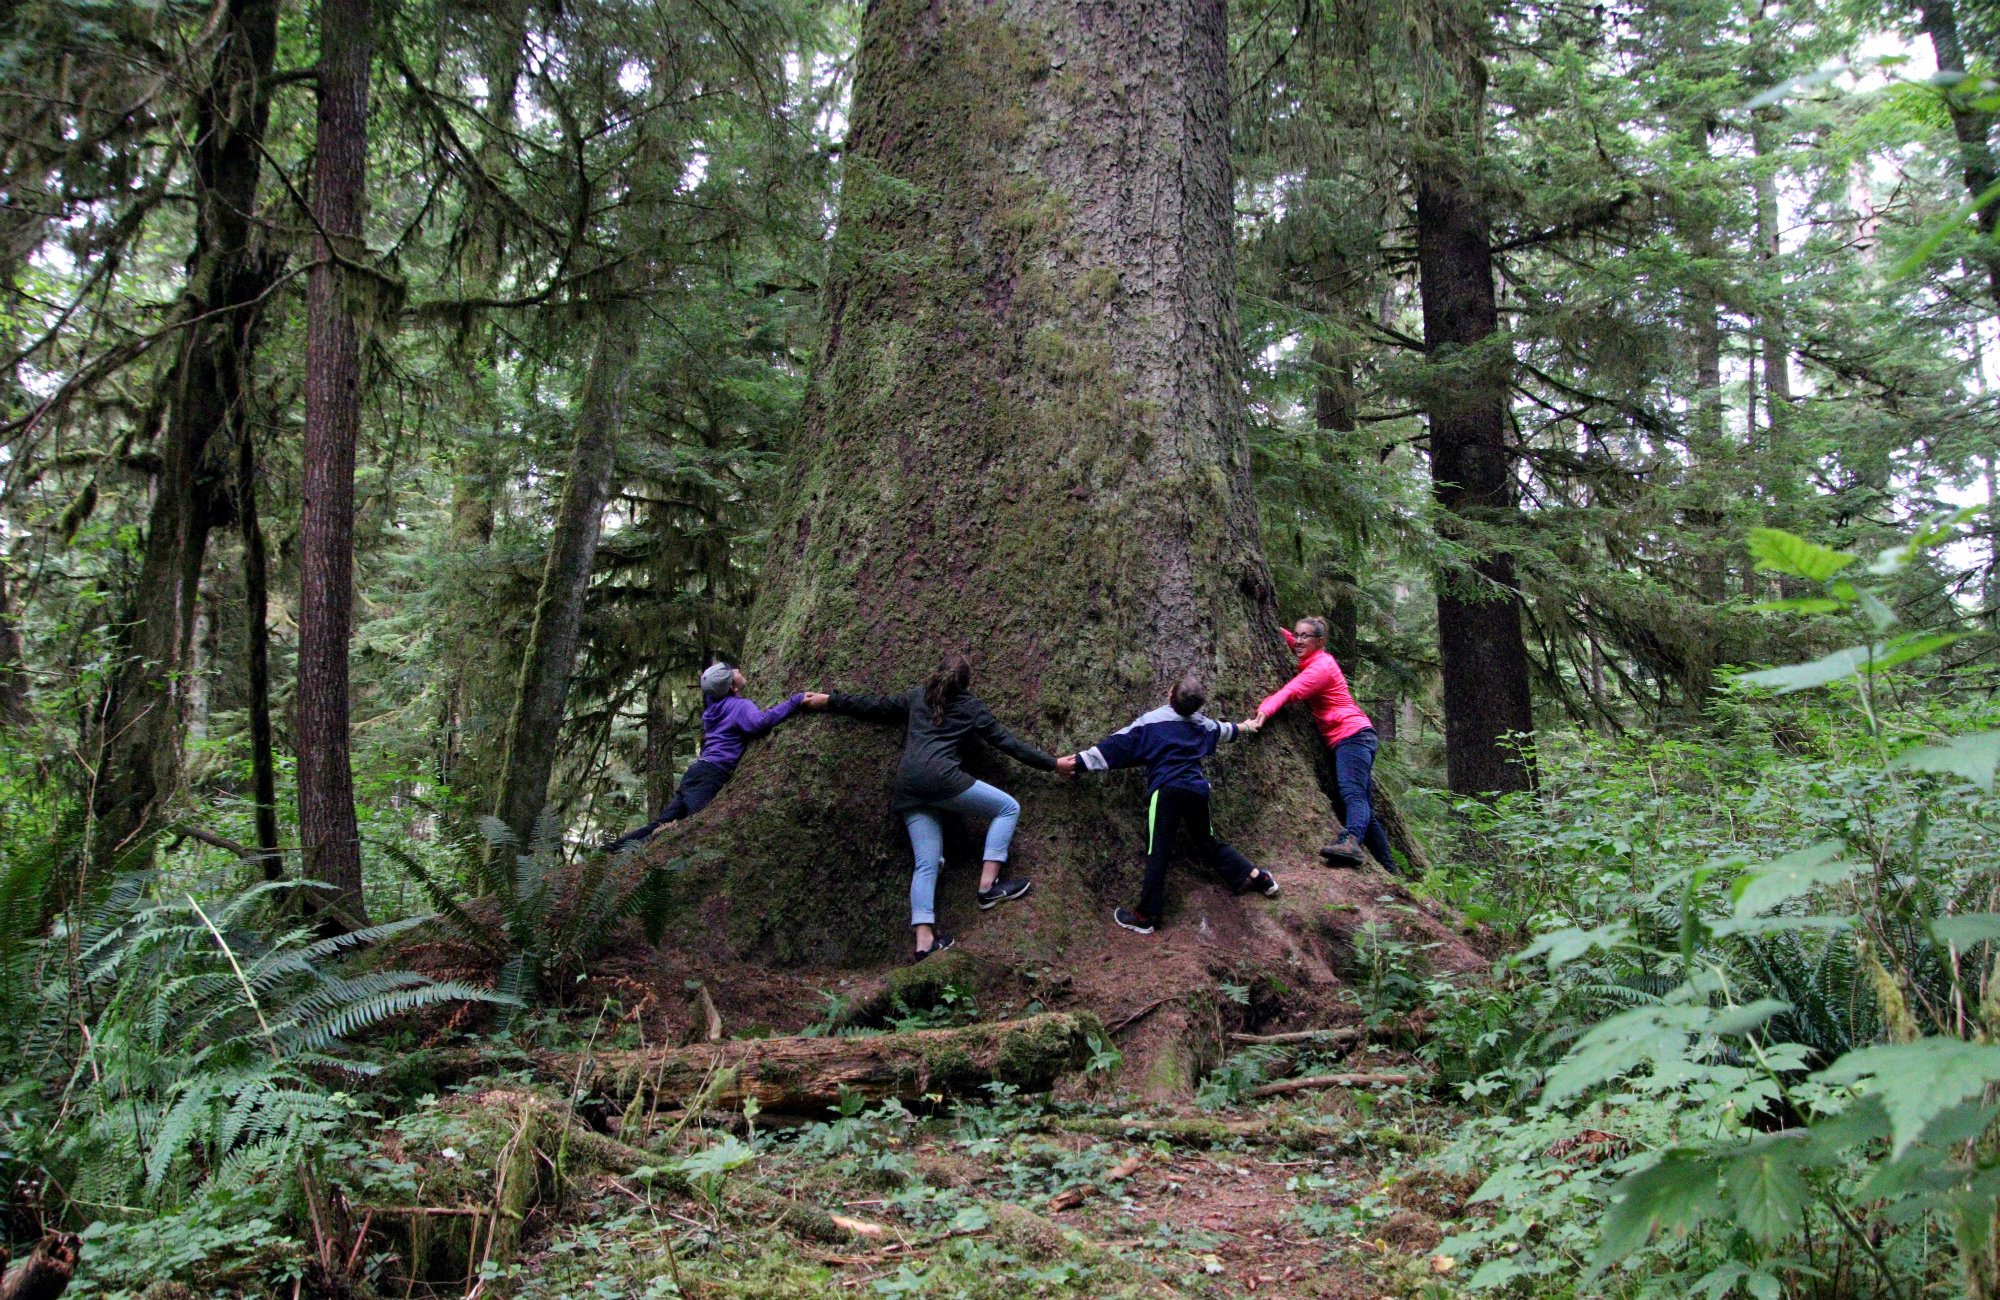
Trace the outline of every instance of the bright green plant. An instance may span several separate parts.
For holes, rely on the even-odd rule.
[[[1780,693],[1829,689],[1871,762],[1840,767],[1835,788],[1787,791],[1800,842],[1772,858],[1722,852],[1631,891],[1630,904],[1546,933],[1525,955],[1546,958],[1558,982],[1580,966],[1595,983],[1606,969],[1651,972],[1660,991],[1593,1019],[1549,1072],[1532,1125],[1495,1126],[1472,1149],[1515,1151],[1480,1191],[1499,1212],[1441,1248],[1480,1259],[1473,1287],[1535,1286],[1578,1272],[1590,1286],[1772,1295],[1808,1287],[1811,1277],[1844,1276],[1849,1292],[1915,1296],[1941,1273],[1940,1233],[1956,1243],[1963,1293],[1981,1300],[2000,1293],[2000,1146],[1994,1140],[2000,1074],[2000,986],[1993,978],[2000,924],[1993,785],[2000,731],[1941,737],[1894,718],[1887,674],[1953,644],[1953,632],[1907,632],[1874,583],[1850,577],[1856,558],[1774,530],[1759,530],[1750,542],[1761,567],[1818,588],[1769,608],[1852,620],[1867,640],[1809,663],[1745,674],[1738,685]],[[1865,571],[1882,584],[1954,534],[1946,520],[1879,556]],[[1601,1159],[1581,1160],[1578,1134],[1590,1134]]]

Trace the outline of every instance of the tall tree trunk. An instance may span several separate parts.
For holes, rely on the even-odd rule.
[[[532,631],[519,670],[494,814],[526,845],[547,797],[581,626],[584,602],[593,566],[638,347],[641,313],[632,302],[618,301],[607,307],[579,406],[575,442],[539,588]]]
[[[270,696],[268,605],[268,561],[258,506],[257,458],[254,431],[247,427],[239,441],[237,474],[238,518],[243,545],[249,721],[255,832],[261,872],[268,881],[283,877],[277,818],[275,764]]]
[[[1058,754],[1087,744],[1165,700],[1169,684],[1191,667],[1212,677],[1211,715],[1240,718],[1289,674],[1251,498],[1235,301],[1224,0],[877,0],[863,19],[838,232],[825,289],[826,326],[789,482],[746,633],[747,671],[761,697],[804,687],[890,691],[920,683],[947,649],[973,654],[976,690],[1007,726]],[[714,805],[654,842],[656,861],[697,846],[717,849],[720,867],[695,866],[671,878],[661,918],[679,941],[830,964],[868,962],[905,946],[910,845],[886,795],[902,736],[895,728],[818,716],[792,721],[755,749]],[[973,771],[1018,795],[1025,808],[1009,869],[1036,878],[1025,902],[976,914],[969,896],[978,843],[949,838],[941,901],[949,927],[984,926],[970,939],[1003,960],[1031,961],[1088,938],[1135,889],[1144,822],[1139,788],[1124,781],[1076,784],[975,757]],[[1216,824],[1251,857],[1284,872],[1304,868],[1330,823],[1314,781],[1311,727],[1291,718],[1217,763]],[[1312,888],[1345,893],[1359,919],[1374,914],[1381,882],[1315,870]],[[1280,952],[1275,921],[1245,908],[1241,952]],[[1190,904],[1176,885],[1167,920]]]
[[[1344,464],[1353,462],[1349,437],[1358,427],[1354,402],[1353,358],[1323,341],[1314,344],[1314,359],[1318,372],[1314,409],[1316,427],[1329,435],[1335,458]],[[1355,574],[1344,558],[1337,561],[1328,575],[1330,589],[1328,650],[1344,665],[1350,665],[1359,651],[1359,601]]]
[[[1758,165],[1753,169],[1758,263],[1765,282],[1765,302],[1759,322],[1768,427],[1774,447],[1783,438],[1792,399],[1789,348],[1784,310],[1780,213],[1776,193],[1776,176],[1769,160],[1773,154],[1769,120],[1761,116],[1752,116],[1752,139]]]
[[[471,622],[442,629],[443,650],[450,666],[444,701],[441,777],[457,794],[459,808],[488,809],[495,789],[509,701],[506,694],[519,643]],[[475,374],[464,434],[453,454],[450,535],[453,560],[468,585],[486,581],[479,560],[492,540],[509,464],[503,435],[505,418],[503,348],[491,313],[472,322],[462,345]],[[506,135],[514,123],[525,39],[523,5],[517,0],[498,0],[484,9],[490,25],[482,37],[480,67],[487,91],[477,161],[482,174],[499,178],[507,169]],[[492,294],[498,290],[508,247],[505,215],[484,189],[475,188],[465,218],[469,229],[464,274],[471,293]]]
[[[677,777],[676,746],[679,729],[679,719],[670,675],[663,673],[649,694],[646,708],[645,741],[639,765],[646,813],[651,815],[664,807],[671,797]]]
[[[162,801],[180,783],[181,729],[186,700],[191,633],[208,532],[228,519],[229,435],[242,436],[243,389],[260,300],[272,283],[276,264],[258,249],[256,204],[276,38],[277,0],[230,0],[207,84],[197,97],[190,127],[196,239],[177,316],[190,323],[177,334],[178,353],[167,375],[160,469],[155,479],[140,569],[122,625],[122,662],[97,713],[91,745],[96,773],[90,798],[93,817],[86,856],[91,871],[107,870],[147,843]]]
[[[23,643],[14,612],[9,603],[5,562],[0,558],[0,732],[14,730],[26,724],[30,716],[30,696],[23,653]]]
[[[1946,103],[1959,153],[1960,170],[1969,200],[1983,198],[2000,177],[1990,140],[1996,114],[1971,104],[1973,86],[1961,85],[1945,90]],[[1929,37],[1939,74],[1965,74],[1966,64],[1953,0],[1921,0],[1918,7],[1920,29]],[[1984,202],[1974,216],[1980,236],[1968,263],[1968,269],[1985,273],[1989,295],[2000,309],[2000,249],[1995,246],[1995,231],[2000,228],[2000,199]]]
[[[1440,12],[1439,55],[1452,70],[1457,98],[1427,115],[1432,125],[1414,167],[1419,283],[1426,355],[1437,372],[1426,395],[1434,495],[1447,514],[1447,526],[1478,553],[1470,574],[1440,574],[1438,617],[1448,784],[1455,793],[1484,794],[1528,788],[1533,770],[1508,737],[1533,731],[1529,670],[1514,565],[1506,536],[1519,526],[1517,486],[1505,427],[1512,356],[1494,345],[1498,316],[1490,228],[1479,196],[1475,162],[1482,123],[1484,76],[1471,14]]]
[[[1728,528],[1724,505],[1730,498],[1730,457],[1722,383],[1722,299],[1715,280],[1723,271],[1713,215],[1702,206],[1706,184],[1692,187],[1682,225],[1686,246],[1696,265],[1687,294],[1688,330],[1694,364],[1694,390],[1687,440],[1688,459],[1682,515],[1689,531],[1699,609],[1691,609],[1675,666],[1685,710],[1698,716],[1712,688],[1718,630],[1715,609],[1728,598]],[[1705,181],[1711,155],[1712,123],[1702,115],[1689,127],[1689,144]]]
[[[309,288],[305,428],[303,462],[298,680],[299,832],[305,872],[332,891],[322,904],[337,925],[365,924],[359,839],[349,752],[349,643],[352,621],[354,478],[361,400],[359,333],[353,310],[351,274],[334,261],[363,257],[367,115],[372,44],[372,0],[322,0],[314,211],[318,228]]]

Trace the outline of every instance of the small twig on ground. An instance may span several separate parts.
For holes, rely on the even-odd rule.
[[[1115,1035],[1166,1004],[1178,1000],[1181,995],[1176,994],[1161,998],[1141,1008],[1109,1028],[1108,1033]]]

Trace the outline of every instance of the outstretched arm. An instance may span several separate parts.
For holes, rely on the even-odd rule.
[[[1095,745],[1078,753],[1076,757],[1085,768],[1092,771],[1100,771],[1135,765],[1143,761],[1136,721],[1106,737]]]
[[[880,722],[902,723],[908,720],[908,695],[883,696],[860,693],[833,692],[827,697],[824,707],[833,712]]]
[[[760,709],[751,701],[743,698],[738,714],[738,726],[746,736],[758,736],[772,729],[784,721],[804,703],[804,693],[795,693],[769,709]]]
[[[1058,766],[1055,758],[1033,745],[1017,737],[995,719],[989,710],[981,703],[974,727],[975,731],[984,741],[1026,765],[1042,770],[1054,770]]]
[[[1329,673],[1331,660],[1319,655],[1315,662],[1299,672],[1282,687],[1260,703],[1256,712],[1259,719],[1266,719],[1290,702],[1312,696],[1324,685]]]

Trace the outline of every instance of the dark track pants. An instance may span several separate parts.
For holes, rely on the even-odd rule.
[[[1148,808],[1148,845],[1145,874],[1137,910],[1147,920],[1158,923],[1164,912],[1167,865],[1178,838],[1184,834],[1191,853],[1220,876],[1233,890],[1242,891],[1255,868],[1239,851],[1215,838],[1211,825],[1209,796],[1205,793],[1165,787],[1152,793]]]
[[[644,840],[662,826],[692,815],[708,805],[717,796],[734,771],[702,760],[695,760],[685,772],[673,797],[659,816],[645,826],[618,839],[607,846],[607,851],[614,852]]]

